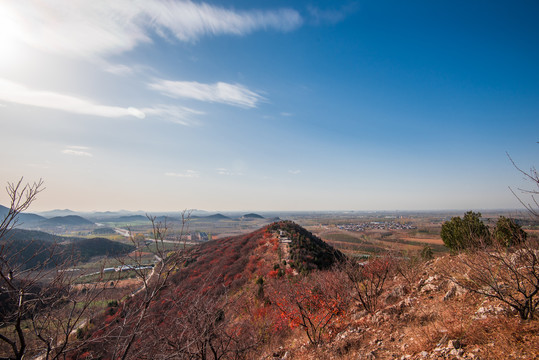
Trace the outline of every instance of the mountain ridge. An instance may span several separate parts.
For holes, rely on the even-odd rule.
[[[38,223],[42,221],[46,220],[46,218],[32,213],[28,213],[24,212],[26,213],[19,213],[17,217],[18,221],[18,225],[22,226],[26,225],[29,226],[33,226]],[[7,214],[8,214],[9,210],[9,208],[2,205],[0,205],[0,218],[2,221]]]
[[[4,238],[0,240],[0,245],[4,247],[6,259],[11,259],[16,258],[16,262],[26,268],[31,268],[39,264],[43,264],[49,261],[51,257],[54,259],[49,266],[55,266],[59,263],[70,258],[77,261],[86,261],[95,256],[99,256],[108,255],[113,256],[123,254],[134,250],[134,246],[124,244],[100,237],[89,238],[67,237],[50,234],[46,232],[37,230],[17,229],[11,229]]]
[[[291,228],[289,223],[266,226],[250,233],[213,240],[194,246],[183,253],[174,253],[170,259],[180,255],[182,266],[173,265],[177,270],[168,276],[167,284],[155,298],[145,305],[146,298],[143,292],[120,305],[121,310],[111,309],[97,319],[91,320],[95,324],[104,323],[111,335],[119,331],[116,324],[126,324],[123,331],[134,324],[127,318],[121,318],[143,306],[148,306],[147,312],[151,314],[142,325],[157,337],[178,340],[187,332],[192,332],[203,326],[214,326],[210,324],[200,324],[205,321],[214,322],[215,316],[229,318],[228,307],[221,303],[228,297],[233,298],[246,296],[245,301],[255,301],[257,311],[265,311],[263,290],[260,286],[266,281],[284,279],[289,276],[294,276],[302,272],[330,267],[329,263],[314,261],[324,251],[328,251],[327,257],[333,256],[335,264],[338,260],[335,254],[340,253],[329,245],[316,247],[310,245],[323,241],[304,230],[301,244],[297,245],[308,255],[295,267],[296,262],[289,259],[282,253],[282,247],[288,245],[280,242],[278,231],[280,227],[286,225]],[[139,338],[133,351],[135,357],[144,358],[143,352],[154,347],[152,336]],[[84,350],[96,357],[107,357],[111,348],[107,349],[107,344],[97,341]],[[249,322],[237,319],[234,323],[234,327],[240,327],[242,332],[256,331]],[[219,324],[220,331],[230,331],[231,324],[227,321]],[[103,336],[103,332],[99,331],[94,334],[90,332],[84,336],[92,338]],[[173,320],[180,314],[185,314],[184,323],[180,324]],[[189,319],[190,314],[209,317],[204,319]],[[240,341],[234,347],[243,347]],[[194,337],[200,339],[201,333]]]
[[[78,215],[68,215],[64,216],[58,216],[42,221],[39,225],[46,226],[76,226],[95,225],[95,223],[89,220]]]

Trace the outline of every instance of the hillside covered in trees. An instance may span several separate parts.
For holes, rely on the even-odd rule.
[[[464,253],[457,256],[445,255],[432,260],[419,254],[406,258],[389,254],[360,263],[346,257],[295,223],[286,221],[274,223],[253,233],[211,241],[170,255],[145,283],[144,290],[124,302],[111,304],[104,312],[78,331],[78,339],[86,345],[69,354],[69,358],[190,359],[434,359],[463,359],[534,358],[539,340],[539,321],[534,317],[522,321],[514,307],[498,298],[484,295],[462,276],[480,274],[474,266],[490,266],[482,253]],[[534,253],[521,249],[519,261],[534,261],[525,257]],[[520,285],[528,289],[534,284],[523,281]],[[516,290],[507,296],[520,297]],[[506,281],[506,287],[516,286]]]
[[[102,318],[94,319],[84,335],[91,345],[83,352],[76,353],[74,359],[85,353],[95,357],[107,357],[119,352],[128,352],[130,358],[155,358],[161,356],[175,356],[179,358],[212,358],[212,353],[219,354],[218,358],[249,358],[270,337],[288,328],[286,319],[281,318],[280,311],[275,305],[277,301],[272,283],[292,281],[301,272],[327,269],[343,259],[343,255],[298,225],[288,222],[280,222],[248,234],[206,242],[184,251],[171,254],[167,265],[160,274],[158,268],[148,283],[148,288],[159,289],[159,293],[142,292],[135,297],[106,311]],[[289,233],[297,242],[291,245],[290,258],[282,255],[279,231]],[[117,341],[127,333],[136,335],[133,340]],[[166,277],[166,285],[160,282]]]
[[[99,237],[93,238],[65,237],[34,230],[12,229],[7,236],[0,239],[0,244],[3,248],[2,254],[4,259],[8,262],[15,262],[24,269],[27,268],[33,268],[41,264],[47,264],[46,267],[54,267],[66,261],[73,264],[80,262],[84,262],[95,256],[117,256],[124,255],[134,250],[134,246]]]

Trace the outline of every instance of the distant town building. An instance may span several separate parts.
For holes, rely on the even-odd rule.
[[[412,223],[406,222],[408,223],[403,223],[391,221],[385,222],[373,221],[371,222],[362,223],[356,224],[349,224],[337,225],[338,229],[349,231],[354,231],[377,230],[405,230],[416,229],[416,226],[412,225]]]

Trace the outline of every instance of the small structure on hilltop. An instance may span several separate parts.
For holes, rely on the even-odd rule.
[[[279,230],[279,240],[281,244],[289,244],[293,241],[288,237],[288,233],[282,230]]]

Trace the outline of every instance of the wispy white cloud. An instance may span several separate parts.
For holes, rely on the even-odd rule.
[[[232,175],[232,174],[228,169],[224,168],[220,168],[216,169],[218,174],[221,175]]]
[[[186,170],[186,171],[182,173],[170,172],[165,173],[165,176],[173,177],[186,178],[198,178],[200,177],[200,173],[198,171],[190,170]]]
[[[67,146],[66,149],[62,150],[63,155],[64,154],[78,156],[87,157],[91,157],[94,155],[89,152],[90,148],[83,146]]]
[[[288,117],[293,116],[293,114],[288,112],[281,112],[280,115],[284,117]]]
[[[182,41],[193,42],[204,36],[225,34],[244,35],[260,30],[274,29],[280,31],[290,31],[300,26],[303,21],[301,16],[297,11],[285,8],[270,10],[255,10],[239,11],[204,3],[197,3],[190,1],[172,1],[150,0],[139,1],[125,0],[68,0],[30,0],[26,1],[4,1],[0,3],[0,21],[5,20],[17,24],[16,31],[11,35],[35,48],[45,51],[94,59],[121,53],[135,48],[138,44],[151,42],[154,34],[168,38],[172,37]]]
[[[189,1],[166,2],[156,1],[151,1],[144,4],[144,11],[153,18],[152,26],[163,32],[169,31],[177,38],[183,41],[193,41],[204,35],[216,35],[225,34],[244,35],[258,30],[273,29],[281,31],[290,31],[302,25],[302,18],[298,12],[291,9],[236,11],[203,3],[196,3]]]
[[[129,65],[118,63],[113,63],[103,60],[99,62],[102,69],[107,72],[113,74],[120,76],[124,76],[141,75],[148,76],[148,74],[152,74],[156,73],[156,69],[148,65],[139,64]]]
[[[62,153],[69,155],[82,156],[86,157],[90,157],[94,156],[92,154],[88,152],[75,150],[69,149],[66,149],[62,150]]]
[[[288,171],[290,174],[297,175],[301,173],[301,170],[297,169],[295,170],[290,170]]]
[[[89,100],[79,98],[74,96],[48,91],[43,91],[31,89],[23,85],[4,79],[0,78],[0,100],[21,104],[64,111],[79,114],[92,115],[115,118],[115,117],[132,116],[139,118],[144,118],[145,114],[141,111],[133,107],[125,108],[121,107],[96,104]]]
[[[150,88],[170,97],[177,98],[186,98],[209,102],[214,102],[249,108],[254,108],[259,101],[263,100],[262,96],[254,92],[239,84],[231,84],[220,82],[212,84],[205,84],[197,82],[175,81],[158,79],[148,85]]]
[[[90,148],[86,146],[71,145],[69,146],[66,147],[70,149],[81,150],[89,150]]]
[[[135,72],[134,68],[123,64],[107,64],[104,70],[108,72],[116,75],[125,76],[133,74]]]
[[[156,116],[169,121],[179,124],[187,126],[192,126],[197,124],[196,116],[205,115],[205,112],[200,111],[186,107],[179,106],[163,105],[158,105],[151,108],[144,108],[140,110],[148,116]]]
[[[230,170],[226,168],[217,168],[216,170],[219,175],[232,176],[240,176],[244,174],[240,172],[235,172]]]

